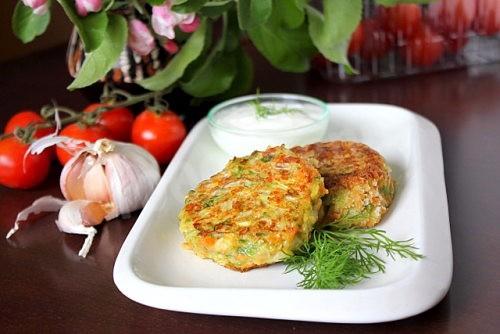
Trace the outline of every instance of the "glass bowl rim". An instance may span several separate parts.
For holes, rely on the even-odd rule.
[[[207,116],[209,125],[212,127],[231,133],[243,135],[256,135],[269,134],[284,133],[314,126],[324,121],[327,117],[329,113],[328,105],[324,102],[318,99],[308,96],[298,94],[278,93],[265,93],[263,94],[254,94],[233,98],[220,103],[211,108]],[[214,118],[219,111],[229,106],[254,100],[257,98],[274,98],[284,100],[296,100],[309,103],[319,107],[323,110],[319,118],[310,124],[294,127],[295,128],[276,130],[250,130],[236,129],[229,127],[223,126],[217,123]]]

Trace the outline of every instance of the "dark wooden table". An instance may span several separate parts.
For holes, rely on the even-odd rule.
[[[354,85],[333,85],[313,75],[297,75],[277,73],[258,57],[256,83],[263,92],[295,92],[315,96],[331,102],[367,102],[388,103],[403,106],[427,117],[438,126],[442,137],[454,256],[454,272],[451,288],[447,296],[433,309],[411,318],[389,323],[365,325],[328,324],[200,315],[159,310],[140,305],[124,297],[114,285],[112,275],[114,260],[137,215],[127,220],[115,220],[102,226],[88,257],[83,259],[76,256],[84,237],[59,233],[54,223],[55,215],[44,216],[21,231],[9,242],[0,237],[0,327],[3,332],[151,332],[174,333],[349,333],[367,332],[382,333],[392,330],[398,333],[492,333],[500,329],[500,209],[500,64],[394,80]],[[69,81],[64,62],[64,49],[58,49],[0,66],[0,124],[2,128],[10,114],[22,108],[38,108],[54,99],[61,104],[79,108],[89,102],[80,92],[70,93],[65,90]],[[58,185],[58,169],[55,165],[49,180],[36,190],[18,191],[0,187],[0,236],[5,235],[15,219],[17,212],[39,197],[48,194],[60,196]]]

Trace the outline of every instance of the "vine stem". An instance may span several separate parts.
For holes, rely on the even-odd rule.
[[[95,116],[107,110],[122,107],[130,106],[166,94],[168,90],[165,91],[151,92],[138,95],[131,95],[121,90],[117,93],[127,98],[125,100],[101,106],[94,111],[87,113],[79,112],[67,107],[55,105],[49,107],[43,108],[43,117],[49,117],[54,115],[55,111],[64,112],[70,116],[61,119],[61,126],[80,121],[85,117],[90,117]],[[34,125],[30,125],[20,129],[28,131],[35,131],[39,129],[49,128],[55,126],[55,121],[51,120],[48,120],[42,123],[38,123]],[[15,135],[14,133],[8,133],[0,135],[0,141]]]

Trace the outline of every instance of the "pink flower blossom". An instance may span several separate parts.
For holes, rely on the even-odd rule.
[[[133,19],[129,21],[128,45],[134,52],[142,56],[148,55],[155,47],[155,43],[154,38],[148,28],[146,24],[141,21],[137,19]]]
[[[49,5],[48,0],[22,0],[23,4],[28,7],[32,8],[34,14],[37,15],[43,15],[48,12],[48,7]]]
[[[172,55],[178,52],[179,51],[179,47],[177,43],[175,41],[171,40],[167,40],[164,44],[163,46],[166,51],[170,54]]]
[[[175,32],[174,30],[175,26],[183,24],[186,25],[192,24],[195,20],[195,13],[184,14],[176,13],[171,10],[172,5],[170,0],[167,0],[163,5],[159,6],[153,6],[152,15],[152,22],[153,30],[158,34],[166,37],[169,39],[175,39]]]
[[[183,23],[179,24],[179,27],[181,31],[188,33],[192,33],[192,32],[196,31],[200,24],[200,20],[199,17],[195,17],[193,21],[190,23]]]
[[[101,10],[103,5],[103,1],[101,0],[75,0],[75,3],[77,11],[80,16],[87,16],[89,12],[97,12]]]

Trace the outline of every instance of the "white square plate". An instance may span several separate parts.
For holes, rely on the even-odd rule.
[[[399,240],[412,238],[425,258],[419,261],[387,259],[387,271],[352,287],[341,290],[307,290],[295,288],[301,277],[297,273],[283,274],[284,266],[279,264],[242,273],[232,271],[198,257],[181,247],[183,239],[178,229],[177,215],[182,206],[186,193],[201,181],[222,169],[230,157],[217,147],[210,136],[207,119],[201,120],[190,133],[163,176],[160,182],[125,241],[117,258],[114,269],[114,281],[121,292],[134,301],[157,308],[196,313],[327,322],[360,323],[382,322],[404,318],[423,312],[438,303],[448,291],[452,274],[452,252],[440,137],[437,128],[429,121],[411,112],[395,106],[372,104],[330,104],[331,120],[325,140],[345,139],[363,142],[380,152],[386,159],[391,167],[398,186],[394,202],[379,228],[385,230],[391,238]]]

